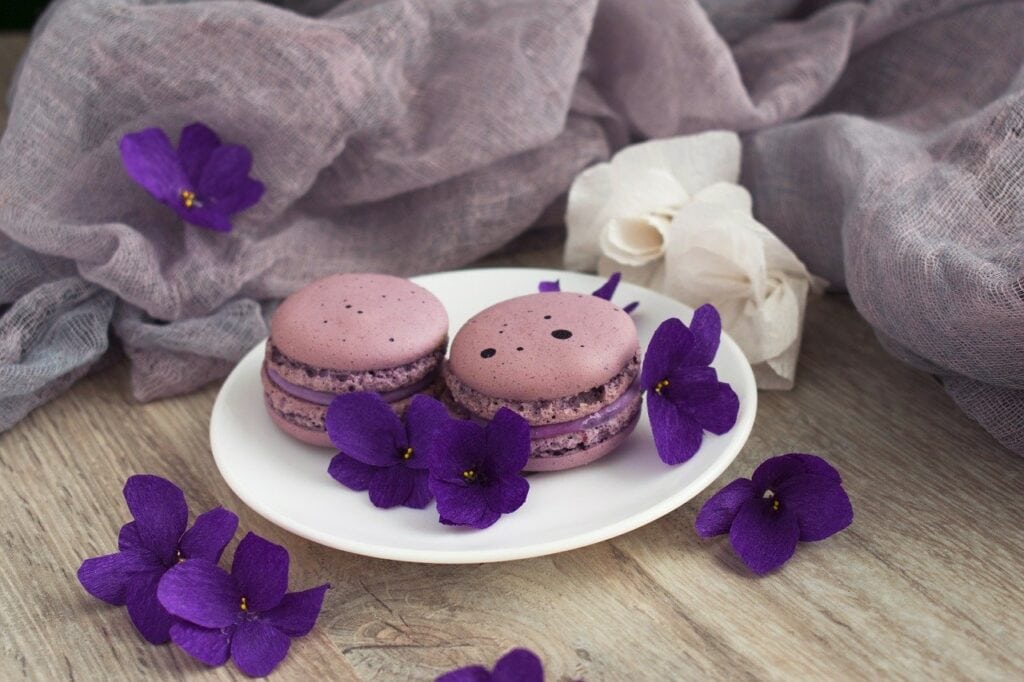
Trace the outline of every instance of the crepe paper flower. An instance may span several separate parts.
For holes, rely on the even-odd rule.
[[[255,677],[268,675],[288,653],[291,638],[304,636],[312,629],[319,615],[328,584],[298,592],[287,593],[289,562],[289,554],[285,548],[250,532],[245,536],[236,549],[230,574],[210,561],[186,561],[169,570],[160,581],[157,596],[164,608],[181,620],[170,627],[171,640],[188,654],[211,667],[221,665],[231,658],[243,673]]]
[[[740,478],[731,482],[708,499],[699,512],[695,524],[698,534],[705,539],[728,532],[732,546],[743,562],[756,574],[765,574],[782,565],[794,554],[798,542],[822,541],[849,526],[853,519],[853,509],[838,472],[822,458],[811,454],[791,453],[769,458],[757,467],[750,479]]]
[[[175,619],[156,601],[157,585],[162,576],[172,567],[193,560],[217,562],[237,529],[238,518],[234,513],[219,507],[198,516],[191,528],[187,530],[188,510],[182,490],[166,479],[152,475],[133,475],[127,481],[122,492],[134,519],[121,528],[118,540],[119,552],[84,560],[77,573],[78,580],[90,595],[114,605],[126,605],[130,619],[141,635],[151,643],[160,644],[170,640],[169,631]]]
[[[430,468],[429,487],[436,499],[441,522],[450,525],[465,525],[480,529],[489,527],[503,515],[517,511],[526,500],[530,485],[521,473],[530,455],[530,429],[524,418],[503,406],[484,428],[473,421],[449,419],[439,435]]]
[[[392,409],[376,392],[356,392],[337,396],[328,407],[325,420],[326,431],[339,452],[330,462],[328,472],[338,482],[353,490],[368,491],[371,502],[377,507],[386,508],[401,506],[424,509],[433,498],[428,486],[428,470],[431,459],[430,450],[434,445],[436,433],[448,420],[448,412],[441,403],[425,395],[415,395],[406,411],[404,425]]]
[[[537,655],[525,648],[517,648],[508,652],[497,661],[492,672],[479,665],[465,667],[448,672],[436,678],[435,682],[544,682],[542,663]]]
[[[621,272],[613,272],[604,284],[596,290],[591,295],[611,301],[621,279]],[[561,291],[559,279],[552,281],[541,281],[538,286],[538,291],[542,293],[558,292]],[[623,310],[627,313],[631,313],[638,307],[639,302],[635,301],[623,306]]]
[[[186,222],[221,232],[231,231],[230,216],[257,204],[264,192],[263,184],[249,176],[253,160],[250,150],[244,146],[223,144],[217,134],[202,123],[197,122],[183,128],[177,150],[173,148],[167,135],[161,128],[150,128],[125,135],[120,142],[121,158],[127,174],[157,200],[171,208]]]
[[[669,465],[688,461],[700,448],[704,431],[720,435],[730,430],[736,422],[739,406],[739,398],[728,383],[718,381],[717,373],[710,365],[718,349],[721,333],[720,317],[712,305],[703,305],[695,311],[689,328],[677,318],[666,319],[655,331],[645,354],[640,376],[641,388],[647,392],[647,408],[656,448],[661,459]]]

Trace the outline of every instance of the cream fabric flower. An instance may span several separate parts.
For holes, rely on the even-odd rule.
[[[609,162],[588,169],[579,175],[570,190],[567,215],[568,237],[565,254],[566,267],[599,271],[602,275],[621,270],[623,278],[668,294],[693,307],[709,302],[719,309],[725,330],[737,341],[754,368],[759,388],[790,389],[793,383],[808,291],[821,289],[823,282],[809,273],[793,252],[753,217],[751,196],[738,182],[740,155],[739,139],[734,133],[714,131],[693,136],[651,141],[623,149]]]

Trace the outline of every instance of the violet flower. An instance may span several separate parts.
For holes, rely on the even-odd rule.
[[[719,381],[715,370],[709,366],[718,350],[721,333],[721,321],[717,310],[712,305],[704,305],[696,310],[689,328],[676,318],[665,320],[656,330],[647,348],[641,372],[641,388],[647,392],[647,408],[657,451],[666,464],[677,464],[688,460],[699,450],[705,430],[720,435],[730,430],[736,421],[739,405],[738,397],[728,384]]]
[[[223,144],[216,133],[202,123],[197,122],[183,128],[177,151],[173,148],[167,135],[161,128],[150,128],[125,135],[120,142],[122,161],[127,174],[157,200],[171,208],[186,222],[221,232],[231,231],[230,216],[257,204],[264,191],[264,184],[248,176],[252,166],[252,153],[244,146]]]
[[[234,513],[218,507],[198,516],[191,529],[187,530],[188,510],[182,490],[168,480],[152,475],[134,475],[127,480],[123,491],[125,499],[134,519],[121,528],[118,540],[119,552],[84,560],[77,573],[78,579],[89,594],[110,604],[127,606],[129,617],[141,635],[151,643],[160,644],[170,640],[169,631],[175,619],[157,602],[157,585],[162,576],[173,567],[188,560],[201,560],[216,563],[233,536],[238,524],[238,518]]]
[[[698,533],[703,539],[729,532],[731,544],[744,563],[757,574],[764,574],[782,565],[794,554],[798,541],[807,542],[822,540],[849,526],[853,518],[853,510],[838,472],[822,458],[809,454],[792,453],[769,458],[756,468],[751,479],[739,478],[726,485],[705,502],[697,517],[695,526]]]
[[[449,420],[447,411],[441,403],[425,395],[416,395],[405,412],[405,426],[388,404],[375,392],[357,392],[337,396],[328,407],[325,420],[327,433],[339,452],[331,461],[328,470],[329,474],[343,485],[357,491],[369,490],[369,499],[377,507],[388,508],[400,505],[415,508],[425,508],[433,497],[428,486],[428,469],[436,431]]]
[[[525,501],[530,486],[520,473],[530,456],[530,436],[528,423],[519,415],[503,406],[485,427],[468,420],[448,420],[446,428],[439,431],[430,469],[429,486],[436,499],[441,522],[450,525],[465,525],[480,529],[489,527],[504,514],[515,512]]]
[[[169,570],[160,582],[157,594],[160,603],[171,613],[181,619],[171,627],[170,634],[174,643],[199,661],[212,666],[221,665],[231,658],[243,673],[254,677],[268,675],[287,654],[291,638],[303,636],[312,629],[318,617],[328,584],[299,592],[287,593],[289,556],[286,549],[250,532],[245,536],[236,549],[230,574],[213,563],[204,561],[187,561]]]
[[[614,272],[604,284],[592,293],[592,295],[607,300],[611,300],[618,286],[621,279],[621,272]],[[557,292],[561,291],[559,279],[552,281],[541,281],[538,286],[538,291],[542,293]],[[635,301],[623,306],[623,310],[628,314],[633,312],[638,306],[639,302]]]
[[[435,682],[543,682],[544,678],[542,665],[538,656],[529,650],[522,648],[517,648],[508,652],[497,661],[492,672],[479,665],[465,667],[448,672],[436,678]]]

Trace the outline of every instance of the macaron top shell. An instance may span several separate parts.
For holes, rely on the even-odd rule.
[[[441,302],[426,289],[405,279],[388,275],[351,273],[332,275],[309,284],[285,299],[273,316],[270,325],[271,342],[284,354],[297,361],[318,367],[341,370],[362,371],[395,367],[412,362],[437,349],[444,341],[448,332],[448,316]]]
[[[468,386],[485,395],[519,401],[549,400],[583,392],[606,383],[622,371],[638,351],[637,331],[632,319],[619,307],[603,299],[587,294],[560,292],[532,294],[504,301],[484,310],[468,321],[456,335],[451,346],[449,365],[451,373]]]

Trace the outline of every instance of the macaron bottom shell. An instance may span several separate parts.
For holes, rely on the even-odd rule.
[[[574,450],[562,455],[542,457],[531,456],[523,470],[529,472],[548,472],[565,470],[590,464],[616,450],[626,439],[631,434],[639,420],[640,410],[636,414],[625,428],[606,439],[587,448]]]

